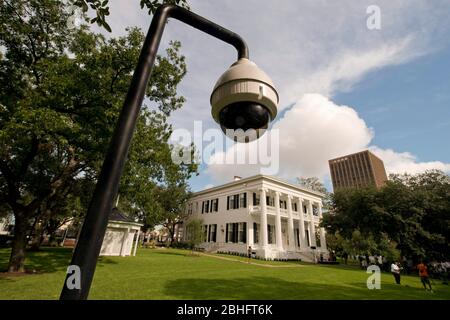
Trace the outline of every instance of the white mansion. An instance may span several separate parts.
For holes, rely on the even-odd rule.
[[[187,206],[188,216],[187,222],[193,218],[200,218],[203,222],[204,242],[202,246],[209,251],[215,251],[246,254],[250,245],[257,256],[264,259],[300,259],[304,261],[311,261],[318,258],[320,254],[327,256],[325,233],[324,229],[318,227],[322,214],[322,202],[323,194],[302,187],[270,176],[258,175],[242,179],[235,176],[235,180],[229,183],[194,193]],[[180,230],[185,241],[189,241],[189,234],[185,224]]]

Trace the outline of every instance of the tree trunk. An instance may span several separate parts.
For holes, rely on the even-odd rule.
[[[16,213],[15,218],[14,235],[11,254],[8,268],[8,272],[24,272],[25,270],[24,266],[25,256],[25,251],[27,243],[27,231],[28,227],[27,220],[22,214],[17,215]]]
[[[171,222],[170,226],[167,227],[167,229],[169,233],[170,244],[171,246],[174,242],[174,225],[176,224],[172,223]]]
[[[40,226],[36,226],[35,229],[34,235],[31,242],[30,249],[33,251],[39,251],[40,249],[41,244],[43,243],[45,230],[44,229],[42,225],[38,225]]]

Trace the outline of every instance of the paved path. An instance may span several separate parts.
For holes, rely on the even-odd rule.
[[[227,257],[215,255],[204,253],[199,253],[202,255],[228,261],[239,262],[245,264],[255,265],[257,266],[271,268],[292,268],[303,267],[303,265],[292,264],[286,265],[282,265],[264,264],[252,262],[248,263],[247,261],[236,259],[229,257]]]

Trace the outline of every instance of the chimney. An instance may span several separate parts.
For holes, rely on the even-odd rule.
[[[234,176],[234,179],[232,180],[237,181],[243,179],[239,176]]]

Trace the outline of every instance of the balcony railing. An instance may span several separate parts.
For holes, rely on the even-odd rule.
[[[261,211],[261,206],[259,205],[254,206],[250,205],[249,208],[249,213],[252,214],[259,214]],[[267,214],[274,215],[276,215],[275,207],[271,206],[266,206]],[[280,215],[283,217],[288,217],[288,214],[287,209],[281,209],[280,207]],[[310,218],[309,214],[302,213],[305,221],[309,221],[311,219]],[[297,211],[292,211],[292,214],[294,218],[298,218],[300,213]],[[319,216],[313,215],[313,219],[314,221],[318,221],[320,220]]]

